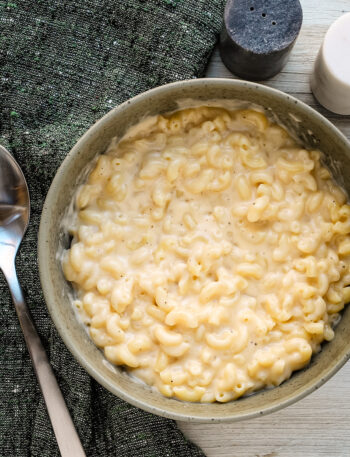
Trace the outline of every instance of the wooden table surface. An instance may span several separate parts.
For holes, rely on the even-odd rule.
[[[177,422],[187,437],[200,446],[208,457],[350,457],[350,362],[321,388],[301,401],[278,412],[257,419],[231,424],[200,424]],[[304,14],[303,26],[288,63],[281,73],[263,84],[287,92],[307,103],[327,117],[350,139],[350,116],[337,116],[322,108],[311,95],[309,84],[309,78],[317,52],[322,42],[324,35],[330,24],[342,14],[350,11],[350,0],[301,0]],[[234,77],[223,65],[217,51],[215,51],[207,72],[207,77]]]

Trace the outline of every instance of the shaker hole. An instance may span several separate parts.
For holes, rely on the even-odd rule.
[[[254,7],[252,5],[250,8],[250,11],[254,11]]]
[[[276,22],[274,21],[272,21],[272,25],[275,26],[276,24]]]
[[[262,17],[266,18],[264,17],[266,17],[266,13],[262,13]]]

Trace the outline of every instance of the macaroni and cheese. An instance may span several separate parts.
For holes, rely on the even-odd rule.
[[[189,401],[226,402],[265,387],[278,386],[295,371],[305,366],[324,340],[331,341],[341,311],[350,298],[350,210],[345,192],[332,180],[329,170],[321,164],[319,151],[303,149],[282,127],[271,122],[258,110],[230,110],[214,107],[202,106],[148,118],[131,129],[119,142],[114,141],[105,153],[99,157],[85,184],[81,186],[76,196],[77,220],[72,228],[73,242],[63,259],[63,268],[66,279],[74,283],[77,295],[75,302],[94,342],[112,363],[125,366],[134,375],[167,396]]]

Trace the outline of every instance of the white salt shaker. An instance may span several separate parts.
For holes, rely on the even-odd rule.
[[[342,16],[331,25],[326,34],[315,63],[314,71],[311,77],[311,88],[314,95],[319,102],[329,110],[335,113],[345,115],[350,115],[350,12]]]

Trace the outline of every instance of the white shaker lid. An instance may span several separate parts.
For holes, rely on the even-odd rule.
[[[314,94],[318,101],[329,110],[339,114],[350,115],[350,13],[346,13],[338,19],[331,25],[326,34],[315,63],[314,73],[311,78],[311,87]]]

